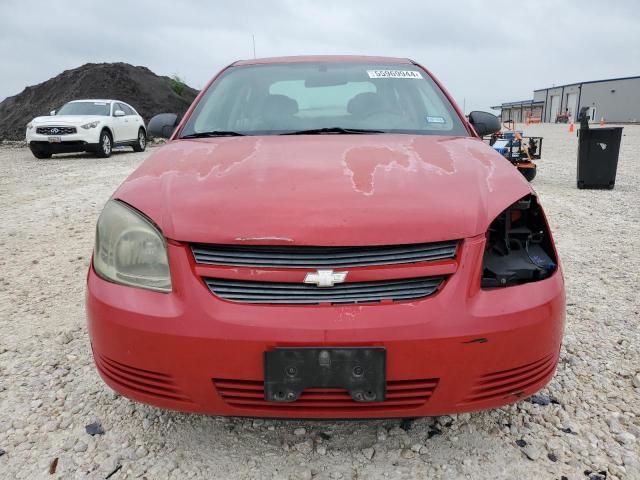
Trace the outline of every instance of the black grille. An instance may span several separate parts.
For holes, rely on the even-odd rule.
[[[455,257],[458,241],[446,241],[442,242],[402,245],[378,246],[325,247],[315,246],[281,246],[215,245],[193,244],[192,249],[196,262],[202,264],[232,265],[240,266],[297,268],[343,267],[398,264],[451,259]]]
[[[73,134],[77,131],[75,127],[63,127],[50,126],[46,127],[37,127],[36,131],[38,134],[53,135],[62,135]]]
[[[435,293],[443,281],[445,277],[428,277],[368,282],[359,282],[338,284],[332,287],[318,287],[314,285],[299,283],[261,282],[206,278],[204,279],[211,292],[221,298],[232,301],[246,303],[289,304],[318,304],[323,303],[344,304],[378,302],[385,300],[399,301],[426,297]]]

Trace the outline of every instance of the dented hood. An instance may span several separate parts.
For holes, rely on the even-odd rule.
[[[378,135],[254,136],[172,141],[152,154],[121,186],[114,196],[130,204],[153,219],[169,239],[192,242],[321,245],[365,245],[427,242],[463,238],[484,233],[491,220],[517,199],[531,192],[529,185],[511,164],[477,138],[398,135]]]

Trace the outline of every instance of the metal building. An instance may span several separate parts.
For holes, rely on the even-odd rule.
[[[523,101],[509,102],[501,104],[500,106],[492,106],[491,108],[495,110],[501,110],[501,118],[503,122],[505,121],[512,120],[518,123],[540,122],[544,105],[543,101],[525,100]]]
[[[500,107],[491,107],[497,109],[502,109],[502,120],[509,119],[509,115],[518,115],[513,111],[518,109],[517,105],[521,103],[542,106],[540,116],[542,122],[556,122],[559,116],[567,115],[575,121],[578,113],[582,107],[589,107],[588,113],[592,122],[603,120],[608,123],[633,123],[640,122],[640,76],[609,79],[581,82],[535,90],[532,101],[503,103]],[[519,121],[527,121],[522,116]]]

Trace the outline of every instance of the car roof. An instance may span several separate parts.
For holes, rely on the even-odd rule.
[[[373,63],[396,64],[414,64],[413,61],[407,58],[376,56],[337,55],[313,55],[309,56],[292,56],[272,57],[244,60],[240,60],[233,63],[234,66],[261,64],[296,63],[326,62],[341,63],[339,62],[352,63]]]

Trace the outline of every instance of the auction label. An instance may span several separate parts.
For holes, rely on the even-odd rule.
[[[423,78],[420,72],[408,70],[367,70],[368,78],[393,78],[416,79],[421,79]]]

